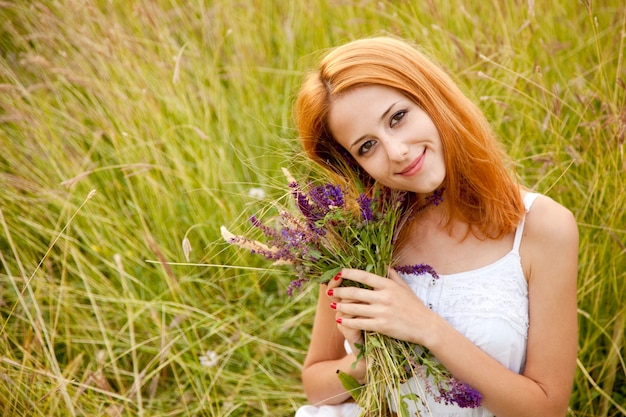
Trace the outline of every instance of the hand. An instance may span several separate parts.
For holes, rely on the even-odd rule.
[[[394,269],[389,269],[389,279],[365,271],[353,269],[343,269],[340,276],[332,279],[328,286],[336,312],[336,316],[340,329],[350,344],[362,341],[362,330],[373,331],[398,339],[425,345],[429,334],[428,328],[436,314],[426,307]],[[368,289],[353,287],[339,287],[345,278],[365,285],[372,289]]]
[[[344,312],[336,311],[335,318],[337,322],[337,327],[342,333],[345,339],[349,344],[354,355],[358,357],[360,349],[357,345],[362,345],[364,341],[363,333],[362,329],[345,327],[341,324],[342,320],[349,318],[354,318],[354,317]],[[329,307],[337,311],[337,305],[343,305],[351,303],[356,301],[348,299],[342,299],[335,294],[336,289],[342,284],[341,271],[328,283],[327,294],[332,301]]]

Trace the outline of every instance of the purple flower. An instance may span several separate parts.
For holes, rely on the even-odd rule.
[[[362,220],[369,222],[373,221],[374,217],[372,210],[371,203],[372,203],[372,199],[368,197],[364,194],[360,194],[357,199],[360,208],[361,216]]]
[[[430,274],[433,278],[437,279],[440,277],[434,269],[434,268],[429,265],[421,263],[422,264],[400,266],[395,268],[397,272],[401,273],[419,275]]]
[[[285,239],[285,229],[279,230],[270,227],[266,225],[253,215],[250,219],[251,224],[263,233],[267,239],[267,248],[260,245],[253,245],[250,247],[251,253],[263,255],[266,259],[276,261],[280,260],[289,262],[293,262],[297,261],[297,254],[295,250],[296,246],[293,242],[299,240],[295,239]],[[246,239],[242,237],[236,237],[239,239]]]
[[[249,218],[251,224],[255,227],[262,231],[262,232],[269,240],[270,245],[274,245],[278,241],[280,241],[280,236],[276,230],[264,224],[254,215]]]
[[[299,210],[305,218],[309,223],[313,223],[322,218],[316,212],[315,208],[309,201],[306,195],[300,191],[296,183],[293,183],[293,185],[290,185]]]
[[[445,190],[445,188],[441,188],[436,190],[430,195],[426,198],[426,203],[427,205],[431,204],[437,206],[443,202],[443,194]]]
[[[287,289],[287,295],[291,297],[295,291],[301,287],[305,281],[308,281],[304,278],[297,278],[290,283]]]
[[[283,250],[291,254],[295,254],[294,258],[301,260],[312,260],[315,258],[310,254],[312,248],[316,247],[318,242],[314,238],[314,237],[309,231],[296,228],[289,228],[285,227],[280,231],[282,239],[281,243],[283,247]]]
[[[318,207],[319,211],[325,214],[332,208],[339,208],[344,206],[344,196],[340,185],[325,184],[325,185],[314,187],[309,193],[310,200]]]
[[[333,209],[343,207],[345,202],[343,193],[339,185],[326,184],[319,186],[312,187],[308,194],[302,192],[296,182],[289,184],[299,210],[306,220],[310,228],[318,234],[323,235],[327,232],[324,229],[317,227],[316,223],[324,219],[327,214]]]
[[[462,408],[475,408],[480,406],[482,401],[482,395],[468,385],[451,377],[449,381],[449,390],[440,390],[442,400],[447,404],[455,404]]]

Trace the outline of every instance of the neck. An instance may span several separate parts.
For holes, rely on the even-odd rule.
[[[410,203],[410,207],[407,212],[406,222],[402,228],[397,243],[398,247],[402,247],[413,234],[419,229],[418,236],[422,233],[431,233],[448,228],[448,213],[447,204],[443,195],[444,189],[439,189],[429,194],[413,194]]]
[[[447,204],[444,194],[445,188],[441,187],[428,194],[414,194],[413,197],[411,212],[411,216],[414,220],[431,217],[433,214],[439,216],[440,218],[444,218],[447,211]]]

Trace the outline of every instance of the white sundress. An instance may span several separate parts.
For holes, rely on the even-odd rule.
[[[524,366],[529,323],[528,308],[528,286],[523,271],[519,252],[525,221],[524,215],[516,231],[512,250],[498,260],[486,266],[469,271],[446,275],[441,275],[436,279],[429,275],[400,274],[403,279],[426,305],[445,319],[456,329],[484,351],[510,370],[520,374]],[[407,401],[410,411],[421,416],[446,417],[493,417],[494,415],[484,407],[472,408],[461,408],[457,406],[437,403],[432,396],[425,395],[428,407]],[[320,406],[308,405],[301,407],[297,410],[295,417],[357,417],[361,410],[354,402],[336,405],[326,405]],[[523,199],[527,213],[539,193],[527,193]],[[405,384],[406,389],[422,393],[413,384],[423,384],[418,379],[413,378]]]

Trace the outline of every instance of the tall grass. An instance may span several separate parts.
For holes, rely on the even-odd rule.
[[[309,1],[173,1],[35,0],[0,3],[0,414],[20,416],[199,416],[290,415],[305,401],[298,375],[307,346],[315,301],[313,290],[289,299],[284,292],[290,277],[220,244],[218,226],[238,224],[284,192],[279,168],[304,169],[290,115],[294,94],[303,75],[323,49],[356,37],[390,33],[415,39],[450,72],[487,113],[517,163],[523,183],[567,205],[577,216],[581,234],[579,280],[580,350],[569,416],[626,416],[626,372],[625,357],[626,201],[624,145],[626,128],[625,73],[626,12],[621,2],[489,0],[485,2]],[[263,187],[267,196],[261,202],[248,194],[252,187]],[[182,240],[192,247],[187,262]]]

